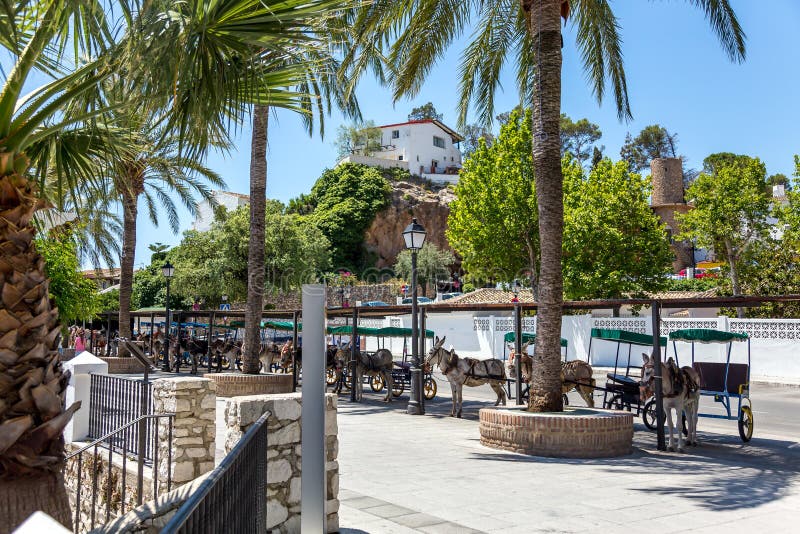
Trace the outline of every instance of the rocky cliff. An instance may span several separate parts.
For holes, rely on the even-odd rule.
[[[404,249],[402,232],[415,216],[427,231],[427,240],[440,248],[451,249],[445,236],[449,211],[449,203],[455,198],[452,189],[437,187],[421,181],[413,180],[411,181],[392,181],[392,197],[390,206],[378,213],[365,234],[364,245],[368,253],[374,256],[376,267],[380,269],[393,266],[400,251]]]

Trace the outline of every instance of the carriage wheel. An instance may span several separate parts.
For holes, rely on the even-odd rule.
[[[616,410],[620,411],[624,409],[624,405],[623,400],[621,394],[617,393],[610,398],[606,401],[605,408],[611,410]]]
[[[225,370],[229,370],[231,368],[231,364],[230,360],[226,357],[222,356],[221,364],[221,368]],[[241,370],[241,362],[237,360],[237,369]]]
[[[207,367],[208,365],[208,357],[207,355],[203,355],[198,362],[199,366],[203,367]]]
[[[655,399],[651,399],[646,403],[642,412],[642,418],[645,425],[649,430],[656,430],[657,426],[657,416]]]
[[[569,404],[569,400],[567,394],[562,394],[562,403],[564,406],[568,406]]]
[[[437,385],[435,380],[431,375],[425,379],[424,384],[423,390],[425,399],[430,400],[436,396],[437,392]]]
[[[326,371],[326,383],[329,387],[330,386],[335,384],[337,380],[337,376],[335,370],[332,368],[327,368]]]
[[[370,381],[370,386],[373,392],[379,392],[383,390],[385,386],[384,380],[381,375],[374,375]]]
[[[393,380],[392,387],[392,394],[394,397],[398,397],[404,392],[405,385],[403,380]]]
[[[752,438],[754,422],[752,410],[749,406],[742,406],[740,412],[738,421],[739,435],[743,442],[749,442]]]

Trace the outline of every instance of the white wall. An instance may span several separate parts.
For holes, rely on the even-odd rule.
[[[214,219],[214,209],[207,200],[202,200],[198,205],[197,213],[194,221],[191,229],[202,232],[209,230]],[[228,211],[235,211],[238,207],[249,204],[248,200],[239,195],[224,191],[213,191],[213,197],[219,206],[224,206]]]
[[[748,333],[751,338],[751,376],[793,380],[800,379],[800,320],[764,319],[732,319],[723,316],[714,318],[684,319],[662,319],[661,336],[667,336],[671,331],[688,328],[703,328]],[[426,326],[440,336],[446,336],[445,347],[453,346],[459,355],[483,359],[493,357],[502,359],[508,356],[508,349],[504,355],[503,336],[514,328],[512,315],[482,315],[471,312],[456,312],[447,314],[428,314]],[[591,347],[590,362],[594,367],[614,367],[618,343],[591,339],[591,328],[623,329],[646,334],[652,334],[652,322],[650,318],[594,318],[588,315],[563,316],[562,337],[568,340],[567,359],[586,359]],[[722,362],[726,360],[727,344],[695,344],[695,356],[697,360]],[[665,348],[668,357],[675,357],[676,348],[678,361],[682,365],[690,365],[692,347],[690,343],[668,342]],[[371,321],[367,326],[395,326],[410,327],[410,316],[404,316]],[[747,363],[747,342],[733,343],[731,363]],[[631,367],[640,368],[643,352],[651,353],[650,347],[632,346],[630,352]],[[403,339],[385,340],[385,347],[391,350],[397,360],[402,359]],[[621,370],[627,365],[628,345],[621,344],[619,357]],[[525,318],[523,328],[525,332],[535,331],[535,318]],[[378,346],[375,338],[368,338],[366,348],[374,351]],[[430,339],[425,347],[432,345]]]
[[[383,146],[394,145],[395,149],[382,151],[373,155],[379,158],[395,160],[402,154],[404,161],[408,162],[408,168],[412,174],[433,174],[430,168],[432,160],[436,160],[439,173],[443,172],[446,167],[451,166],[461,167],[461,154],[449,134],[435,124],[431,123],[415,123],[381,128],[383,133],[381,142]],[[445,148],[435,147],[433,143],[433,136],[441,137],[445,143]],[[395,129],[400,131],[400,137],[392,140],[392,133]],[[420,167],[424,167],[424,171],[420,173]]]

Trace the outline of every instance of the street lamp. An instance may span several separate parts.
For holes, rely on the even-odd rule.
[[[410,223],[403,232],[403,236],[406,248],[411,251],[412,267],[411,285],[412,311],[412,360],[410,400],[407,409],[407,414],[420,415],[424,413],[422,402],[422,383],[421,356],[419,352],[419,345],[417,287],[417,253],[423,246],[426,236],[425,230],[414,217]]]
[[[170,280],[174,274],[174,267],[168,260],[162,267],[162,274],[166,280],[166,306],[165,304],[166,317],[165,355],[162,370],[166,372],[170,372],[169,354],[170,334],[170,329],[171,325],[170,318],[170,305],[169,301],[170,291]]]

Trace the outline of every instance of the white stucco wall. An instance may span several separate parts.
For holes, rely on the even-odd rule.
[[[399,156],[403,155],[403,161],[409,161],[409,170],[414,174],[436,174],[431,172],[432,161],[436,161],[439,173],[443,172],[445,168],[450,166],[461,167],[461,153],[449,134],[433,123],[423,122],[425,123],[414,123],[395,126],[381,127],[383,133],[381,143],[385,146],[394,145],[395,149],[382,151],[374,156],[384,159],[398,160]],[[445,148],[434,146],[433,141],[434,136],[444,139]],[[393,139],[391,134],[395,130],[399,131],[399,138]]]
[[[198,231],[208,231],[214,219],[214,210],[208,201],[204,200],[199,202],[196,216],[191,229]],[[219,206],[224,206],[227,210],[232,211],[243,205],[249,205],[249,199],[243,197],[237,194],[224,191],[213,191],[213,196]]]

